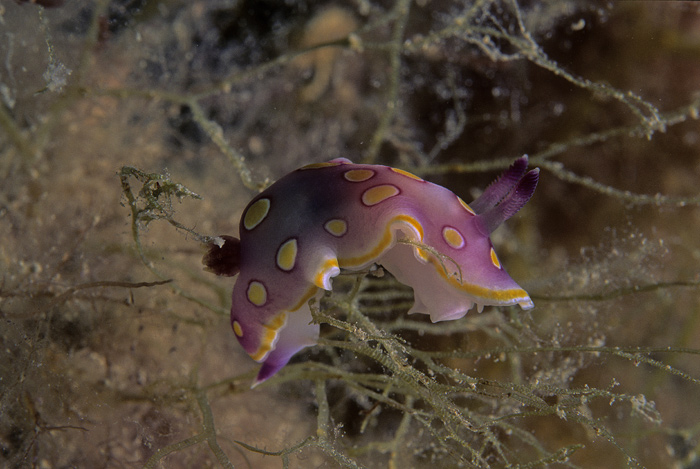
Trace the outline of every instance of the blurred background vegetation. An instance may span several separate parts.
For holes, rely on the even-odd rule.
[[[354,0],[343,1],[197,0],[2,1],[0,8],[0,466],[6,467],[496,467],[698,467],[700,420],[700,192],[700,8],[693,2]],[[239,348],[228,322],[231,282],[202,271],[203,235],[236,234],[241,210],[255,193],[297,166],[338,157],[402,167],[451,189],[469,202],[514,158],[526,153],[542,169],[540,186],[525,209],[494,234],[497,251],[510,274],[531,293],[536,309],[490,308],[455,322],[432,324],[424,317],[406,317],[412,293],[388,276],[341,276],[315,315],[323,325],[321,344],[299,355],[279,375],[251,391],[249,387],[258,366]]]

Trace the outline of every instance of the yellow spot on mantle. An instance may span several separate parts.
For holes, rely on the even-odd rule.
[[[394,172],[410,178],[419,181],[424,181],[423,179],[407,171],[397,168],[395,168],[391,167],[390,170]]]
[[[257,306],[262,306],[266,303],[267,299],[267,292],[265,286],[261,283],[256,281],[252,281],[248,286],[247,295],[248,300],[253,304]]]
[[[252,230],[264,220],[268,214],[270,209],[270,199],[264,198],[258,200],[249,207],[244,215],[243,224],[247,230]]]
[[[237,337],[242,337],[243,335],[243,331],[239,322],[238,321],[234,321],[233,324],[233,328],[234,332]]]
[[[375,186],[365,191],[362,196],[362,201],[365,205],[372,206],[381,203],[381,202],[399,194],[400,192],[396,186],[387,184]]]
[[[459,202],[466,211],[472,215],[476,215],[476,214],[472,208],[465,202],[459,197],[458,196],[458,200]]]
[[[336,166],[342,164],[338,162],[323,162],[321,163],[315,163],[306,165],[299,169],[302,170],[317,169]]]
[[[490,251],[490,255],[492,264],[499,269],[501,269],[501,264],[493,248],[491,248]]]
[[[366,169],[354,169],[348,171],[344,173],[344,178],[351,182],[362,182],[368,180],[373,177],[376,173],[372,170]]]
[[[443,238],[447,244],[454,248],[458,249],[463,247],[465,243],[464,239],[460,232],[455,229],[451,227],[445,227],[442,232]]]
[[[290,271],[294,268],[297,254],[298,250],[297,243],[296,239],[292,238],[282,244],[278,250],[276,260],[278,267],[285,271]]]
[[[340,219],[332,219],[327,222],[324,226],[325,230],[329,233],[334,236],[339,237],[343,236],[347,231],[347,224],[344,220]]]

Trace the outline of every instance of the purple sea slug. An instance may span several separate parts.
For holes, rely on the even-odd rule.
[[[266,380],[282,368],[295,353],[318,342],[319,326],[313,324],[308,302],[322,290],[332,290],[332,279],[344,269],[354,271],[379,263],[401,282],[414,288],[415,303],[408,313],[426,313],[433,322],[462,318],[475,304],[480,312],[485,305],[520,305],[524,310],[534,307],[530,297],[505,271],[495,252],[488,235],[524,206],[534,193],[538,180],[539,168],[527,172],[527,156],[516,160],[505,173],[487,188],[482,195],[469,205],[451,191],[400,169],[378,165],[355,164],[344,158],[305,166],[285,176],[253,199],[244,210],[240,223],[240,240],[230,236],[221,236],[218,243],[211,244],[203,262],[208,270],[218,275],[238,276],[232,295],[231,324],[236,337],[249,355],[262,364],[254,385]]]

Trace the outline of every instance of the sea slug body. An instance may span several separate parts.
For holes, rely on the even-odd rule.
[[[253,359],[262,363],[255,384],[264,381],[281,369],[296,352],[317,342],[320,326],[313,325],[308,301],[321,291],[332,289],[332,279],[344,269],[354,271],[379,263],[400,281],[414,289],[415,302],[409,313],[428,313],[433,322],[462,318],[475,304],[479,311],[486,305],[520,305],[524,310],[534,307],[530,297],[505,271],[495,252],[489,236],[500,224],[513,215],[530,199],[537,185],[539,169],[527,171],[527,157],[520,158],[476,200],[469,204],[447,189],[399,169],[385,166],[354,164],[344,158],[305,166],[285,176],[253,199],[244,210],[240,224],[240,239],[222,235],[219,243],[210,245],[203,261],[209,271],[227,276],[239,274],[233,290],[231,316],[232,328],[241,345]]]

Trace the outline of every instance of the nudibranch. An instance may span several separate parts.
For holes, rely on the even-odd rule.
[[[534,193],[539,175],[538,168],[527,172],[527,156],[518,159],[470,205],[450,191],[401,169],[378,165],[355,164],[344,158],[305,166],[283,177],[253,199],[244,210],[240,222],[240,239],[224,235],[211,245],[203,261],[208,270],[218,275],[238,276],[232,295],[231,322],[234,333],[247,353],[262,365],[254,385],[264,381],[281,369],[295,353],[317,342],[320,326],[313,324],[308,302],[323,290],[332,290],[332,279],[344,269],[354,271],[377,263],[414,290],[414,305],[408,313],[426,313],[433,322],[462,318],[475,304],[480,312],[485,305],[520,305],[524,310],[534,307],[530,297],[505,271],[495,252],[489,236],[499,225],[522,208]]]

